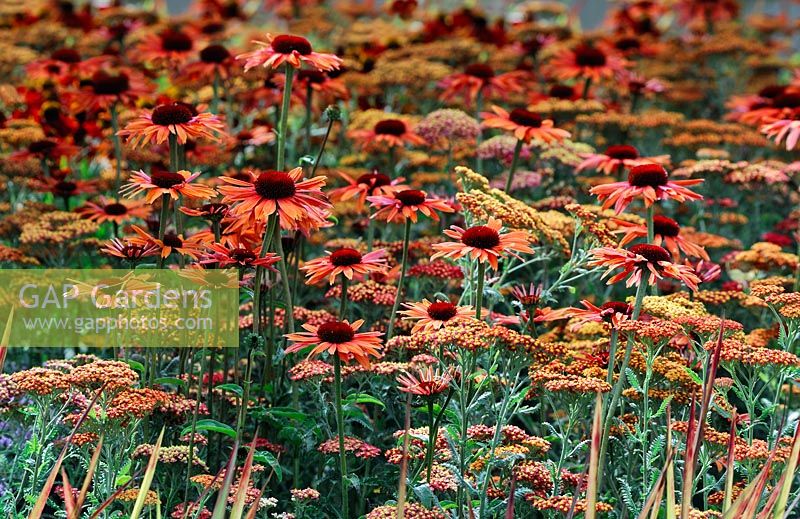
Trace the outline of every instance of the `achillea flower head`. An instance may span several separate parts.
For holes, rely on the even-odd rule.
[[[474,141],[480,133],[480,125],[477,120],[461,110],[455,109],[439,109],[428,114],[416,127],[416,133],[426,140],[430,146],[445,147],[453,145],[456,141]]]

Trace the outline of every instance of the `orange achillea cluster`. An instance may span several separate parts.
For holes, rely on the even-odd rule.
[[[761,366],[790,366],[795,367],[800,366],[800,357],[797,356],[790,352],[771,348],[752,346],[743,341],[742,337],[729,337],[724,339],[723,338],[720,357],[723,361],[734,362],[739,362],[746,365]],[[707,341],[704,346],[705,350],[712,351],[716,346],[716,341]]]
[[[572,510],[578,513],[584,513],[587,509],[587,503],[585,499],[576,499],[572,496],[567,495],[542,498],[532,493],[525,495],[525,500],[529,502],[536,510],[548,511],[552,510],[567,513]],[[606,513],[613,511],[613,507],[607,503],[597,502],[595,508],[597,512]]]
[[[381,455],[380,449],[357,438],[348,436],[344,438],[344,447],[346,452],[352,452],[358,458],[368,459],[377,457]],[[326,441],[320,444],[317,449],[324,454],[339,454],[339,446],[338,437]]]
[[[431,510],[426,508],[420,504],[416,503],[405,503],[403,510],[403,516],[409,519],[446,519],[446,515],[438,510]],[[394,519],[398,514],[397,505],[384,505],[373,509],[366,515],[366,519]]]
[[[395,286],[381,283],[373,280],[367,280],[361,283],[356,283],[347,287],[347,296],[349,301],[360,303],[367,303],[375,305],[390,306],[392,305],[396,296],[397,289]],[[342,289],[341,285],[334,285],[325,293],[325,297],[334,298],[340,298]]]
[[[772,243],[764,242],[759,242],[752,245],[750,249],[735,254],[734,260],[737,264],[754,268],[760,270],[787,269],[796,269],[800,263],[800,260],[797,255],[791,253],[783,252],[780,246]]]

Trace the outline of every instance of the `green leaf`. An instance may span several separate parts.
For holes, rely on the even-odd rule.
[[[693,370],[686,366],[684,366],[684,369],[687,375],[697,384],[702,386],[703,385],[703,381],[698,374],[693,371]]]
[[[639,392],[643,392],[641,386],[634,372],[630,369],[626,369],[626,376],[631,387]]]
[[[229,391],[234,393],[241,398],[243,395],[243,388],[237,384],[228,383],[226,384],[222,384],[215,386],[215,389],[219,389],[225,391]]]
[[[181,387],[186,383],[184,381],[178,378],[174,377],[162,377],[154,380],[154,384],[167,385],[173,385]]]
[[[285,419],[301,421],[305,421],[308,417],[307,415],[294,409],[287,407],[275,407],[267,410],[267,414],[277,419]]]
[[[382,401],[375,397],[366,393],[357,393],[352,395],[348,395],[344,402],[348,405],[353,404],[372,404],[379,405],[383,409],[385,409],[385,405]]]
[[[146,370],[145,369],[144,365],[139,362],[133,360],[127,359],[124,361],[133,369],[142,373]]]
[[[273,454],[267,451],[262,451],[260,452],[256,452],[253,457],[253,460],[260,463],[268,464],[274,471],[278,481],[282,481],[282,469],[280,464]]]
[[[211,419],[204,419],[198,421],[195,427],[195,431],[208,431],[220,433],[228,436],[232,438],[236,438],[236,431],[228,425]],[[191,424],[183,429],[180,435],[181,436],[191,433],[192,429]]]

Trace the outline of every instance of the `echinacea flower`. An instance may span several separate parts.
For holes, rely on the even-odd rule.
[[[456,226],[444,231],[446,235],[459,241],[433,244],[433,248],[438,251],[431,256],[431,260],[441,257],[456,258],[466,257],[481,262],[488,262],[496,271],[498,267],[498,260],[503,254],[528,253],[535,253],[529,245],[530,237],[527,231],[514,231],[501,233],[502,224],[500,220],[490,217],[487,224],[475,226],[466,229]]]
[[[141,170],[133,173],[130,180],[119,190],[123,195],[130,198],[145,192],[145,201],[150,205],[164,195],[169,195],[171,199],[176,200],[181,196],[190,199],[203,199],[212,197],[217,193],[212,187],[192,182],[200,176],[199,172],[193,173],[183,170],[177,172],[159,171],[154,171],[149,175]]]
[[[471,105],[476,99],[479,93],[487,99],[495,97],[506,97],[511,94],[521,92],[524,88],[524,81],[530,74],[520,71],[515,71],[497,75],[491,66],[483,63],[475,63],[469,65],[460,73],[451,74],[439,82],[438,86],[443,89],[440,99],[446,102],[452,101],[455,97],[462,96],[467,106]]]
[[[455,210],[445,201],[435,198],[429,198],[423,190],[408,189],[385,195],[368,196],[367,199],[377,211],[371,217],[390,222],[404,221],[409,219],[413,222],[417,221],[419,213],[438,221],[439,217],[436,211],[450,213]]]
[[[673,261],[678,261],[681,251],[688,256],[695,257],[708,261],[709,256],[703,247],[686,239],[680,235],[681,226],[674,220],[662,215],[654,215],[653,220],[654,238],[652,243],[666,248],[672,255]],[[615,232],[626,233],[618,245],[623,247],[637,238],[647,238],[648,232],[646,226],[620,220],[615,222],[621,227]]]
[[[403,306],[408,309],[398,312],[406,317],[405,319],[416,321],[412,329],[411,333],[436,331],[446,324],[465,319],[471,319],[474,315],[474,311],[471,306],[458,306],[446,301],[440,301],[432,302],[424,298],[421,302],[413,303],[403,303]]]
[[[81,180],[69,177],[59,175],[42,179],[38,179],[32,182],[32,186],[37,190],[43,192],[48,192],[59,198],[65,199],[82,194],[88,194],[96,192],[97,188],[97,181],[87,180]]]
[[[607,284],[613,284],[627,278],[626,285],[628,287],[641,284],[645,275],[648,275],[647,284],[653,285],[660,279],[666,277],[675,279],[682,282],[695,291],[700,280],[692,268],[683,265],[672,263],[670,253],[662,247],[650,244],[638,244],[625,249],[606,247],[595,248],[591,251],[595,259],[590,261],[588,265],[608,268],[602,277],[609,276],[614,270],[621,269],[623,270],[609,279]]]
[[[81,88],[75,93],[69,96],[72,111],[76,113],[94,110],[107,110],[115,103],[130,107],[134,106],[137,100],[149,94],[150,89],[146,79],[141,73],[133,69],[125,68],[116,71],[100,70],[94,73],[89,80],[83,83]]]
[[[343,187],[331,190],[329,194],[331,199],[335,201],[346,201],[355,197],[356,201],[356,209],[360,212],[363,208],[368,196],[388,196],[393,193],[409,188],[401,183],[406,179],[399,177],[393,180],[389,176],[374,170],[373,172],[364,174],[355,179],[340,171],[339,175],[349,184]]]
[[[664,155],[649,157],[641,157],[638,151],[635,147],[628,145],[610,145],[601,153],[583,153],[579,154],[584,160],[576,167],[575,171],[577,172],[589,169],[596,170],[606,175],[610,175],[625,168],[630,168],[645,164],[652,163],[664,165],[669,163],[669,155]]]
[[[145,257],[154,256],[159,255],[159,249],[155,244],[149,243],[142,243],[139,241],[135,242],[127,240],[124,241],[117,238],[114,238],[101,248],[100,252],[132,262],[140,260]]]
[[[307,284],[315,284],[327,277],[329,284],[333,284],[337,276],[341,274],[350,281],[356,275],[363,275],[375,272],[384,272],[387,268],[385,252],[382,248],[362,255],[358,250],[351,248],[342,248],[332,252],[326,251],[326,256],[314,259],[305,263],[301,270],[305,271],[308,278]]]
[[[137,235],[130,238],[131,243],[143,246],[155,246],[160,252],[161,258],[167,258],[173,251],[196,260],[201,256],[206,243],[205,236],[201,235],[196,235],[189,237],[170,232],[164,234],[163,239],[156,238],[139,227],[133,224],[132,229]]]
[[[305,63],[318,70],[326,71],[338,69],[342,63],[342,59],[333,54],[328,54],[314,52],[311,43],[306,39],[300,36],[286,34],[276,36],[266,33],[266,41],[252,41],[262,48],[237,56],[237,59],[245,60],[244,71],[260,66],[269,69],[278,69],[284,62],[297,69]]]
[[[562,319],[575,319],[571,329],[575,331],[585,324],[590,322],[597,323],[607,323],[616,329],[620,323],[629,319],[633,312],[633,308],[628,303],[617,301],[611,301],[604,303],[599,307],[587,300],[583,300],[579,302],[583,308],[570,307],[552,311],[547,314],[543,319],[545,321],[550,321]]]
[[[603,79],[609,79],[626,68],[626,61],[615,53],[600,48],[596,46],[585,44],[581,44],[571,49],[564,49],[554,55],[546,67],[547,72],[558,80],[581,79],[590,80],[596,83]]]
[[[198,113],[194,107],[185,103],[173,103],[159,105],[149,112],[143,112],[140,116],[129,123],[116,134],[122,137],[127,137],[128,143],[135,148],[150,143],[161,144],[167,141],[170,135],[175,135],[178,144],[184,144],[190,139],[206,138],[212,140],[217,140],[224,136],[225,125],[219,117],[207,112]]]
[[[448,372],[440,373],[431,366],[417,366],[414,373],[407,371],[397,376],[398,388],[399,391],[419,396],[426,397],[432,396],[443,392],[448,389],[452,378]]]
[[[267,220],[270,215],[278,214],[283,228],[293,228],[300,222],[307,218],[325,220],[324,211],[331,207],[321,189],[326,183],[326,176],[318,176],[304,180],[302,168],[298,167],[287,172],[271,170],[264,171],[255,176],[251,172],[249,181],[231,177],[221,177],[222,181],[229,185],[223,185],[218,188],[219,192],[224,195],[223,201],[232,204],[231,215],[252,217],[257,220]]]
[[[308,354],[307,358],[314,357],[326,352],[330,355],[337,355],[341,361],[346,362],[354,360],[364,367],[369,369],[370,363],[370,357],[380,358],[381,337],[384,333],[375,331],[363,332],[356,331],[364,324],[364,320],[358,320],[352,323],[346,321],[329,321],[317,326],[307,323],[301,326],[307,331],[284,335],[293,344],[284,350],[287,354],[297,352],[313,346],[313,348]]]
[[[141,42],[137,45],[136,50],[132,55],[140,62],[152,62],[156,63],[167,62],[170,64],[176,64],[181,63],[189,58],[195,46],[195,41],[192,35],[179,29],[168,28],[157,34],[150,34],[143,38]]]
[[[231,75],[230,72],[236,64],[236,60],[230,52],[225,46],[218,44],[210,44],[199,51],[199,61],[194,62],[187,65],[182,69],[181,74],[190,80],[202,79],[207,80],[210,78],[226,79]]]
[[[785,147],[787,151],[793,150],[800,139],[800,120],[796,119],[782,119],[768,122],[760,127],[760,132],[766,134],[767,138],[773,139],[778,146],[785,141]]]
[[[517,108],[509,112],[498,106],[492,105],[492,112],[481,112],[484,127],[501,129],[510,132],[519,140],[529,143],[533,140],[547,143],[560,141],[570,137],[570,133],[565,130],[554,127],[554,122],[549,119],[544,119],[537,113],[521,108]]]
[[[679,202],[684,202],[688,200],[702,200],[702,196],[687,188],[702,183],[704,179],[670,180],[667,172],[661,164],[644,164],[635,167],[630,170],[626,181],[600,185],[592,188],[589,193],[596,195],[603,204],[604,209],[614,206],[616,213],[620,213],[636,198],[641,198],[647,208],[659,200],[675,200]]]
[[[143,202],[139,201],[127,200],[114,201],[102,196],[96,202],[88,201],[81,207],[75,210],[89,220],[101,223],[109,221],[119,225],[132,218],[146,219],[151,213],[150,207]]]
[[[390,118],[379,121],[374,125],[372,129],[358,129],[348,132],[348,136],[359,142],[363,147],[368,148],[374,147],[377,145],[384,144],[390,147],[401,147],[407,144],[412,145],[420,145],[425,143],[424,139],[412,131],[407,123],[399,119]]]
[[[280,261],[280,257],[273,253],[267,253],[261,256],[261,246],[254,248],[247,247],[241,244],[236,246],[217,243],[213,243],[208,246],[209,252],[205,254],[199,264],[215,264],[217,268],[227,268],[231,267],[242,268],[251,268],[258,267],[269,268],[273,271],[272,265]]]

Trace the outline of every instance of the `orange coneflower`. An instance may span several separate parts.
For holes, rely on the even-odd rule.
[[[394,193],[409,188],[401,183],[406,179],[399,177],[393,180],[389,176],[374,170],[373,172],[362,175],[355,179],[342,172],[338,173],[349,185],[331,190],[329,194],[331,199],[335,201],[346,201],[352,198],[356,197],[356,209],[360,212],[363,208],[368,196],[389,196]]]
[[[490,217],[487,224],[475,226],[466,229],[456,226],[444,231],[446,235],[459,241],[433,244],[433,248],[438,251],[431,256],[431,260],[441,257],[456,258],[468,257],[479,262],[488,262],[496,271],[498,267],[498,259],[505,253],[535,253],[529,245],[530,237],[527,231],[513,231],[501,234],[502,221]]]
[[[285,335],[286,338],[294,343],[284,351],[288,353],[293,353],[314,346],[307,358],[319,355],[325,351],[330,355],[337,355],[341,361],[348,362],[354,359],[361,365],[367,368],[370,366],[369,357],[379,358],[382,332],[373,331],[367,332],[356,332],[364,324],[364,320],[357,320],[351,324],[347,321],[330,321],[317,326],[306,323],[301,326],[308,331]]]
[[[554,122],[549,119],[544,119],[538,114],[522,108],[517,108],[509,112],[496,105],[491,105],[492,112],[481,112],[484,127],[501,129],[510,132],[518,139],[527,143],[533,140],[547,142],[557,142],[570,137],[570,133],[565,130],[554,127]]]
[[[202,264],[215,264],[219,268],[235,267],[240,268],[264,267],[274,270],[271,266],[280,261],[280,257],[273,253],[266,253],[262,258],[260,245],[255,248],[247,247],[243,245],[226,245],[218,243],[213,243],[208,246],[209,251],[200,262]]]
[[[562,50],[554,55],[546,67],[547,71],[558,80],[566,80],[578,78],[597,82],[604,78],[609,79],[624,69],[627,62],[615,53],[604,50],[592,45],[581,44],[573,48]]]
[[[71,109],[76,113],[94,110],[106,110],[112,105],[116,103],[131,107],[135,105],[137,100],[149,94],[151,90],[145,77],[134,69],[124,68],[114,72],[106,70],[100,70],[94,73],[88,81],[84,83],[80,89],[69,96]]]
[[[221,177],[226,184],[218,188],[223,197],[223,202],[232,204],[231,215],[253,217],[257,220],[266,220],[270,215],[278,213],[282,228],[293,228],[310,218],[314,220],[324,220],[330,204],[320,189],[326,184],[326,176],[319,176],[304,180],[302,168],[298,167],[288,172],[269,170],[262,172],[255,176],[251,173],[249,181],[231,177]]]
[[[417,221],[419,212],[437,221],[439,217],[436,211],[451,213],[455,210],[445,201],[435,198],[428,198],[426,192],[413,189],[408,189],[385,195],[368,196],[367,199],[373,207],[378,209],[371,217],[391,222],[405,221],[409,219],[413,222]]]
[[[471,306],[458,306],[446,301],[440,301],[432,302],[424,298],[421,302],[413,303],[404,303],[403,306],[408,309],[398,312],[410,320],[416,320],[411,332],[412,334],[422,331],[426,332],[438,330],[443,326],[460,320],[472,318],[475,312]]]
[[[358,129],[348,132],[348,136],[359,142],[363,148],[371,148],[377,145],[384,144],[390,147],[401,147],[407,144],[412,145],[418,145],[425,144],[425,139],[414,133],[407,123],[399,119],[390,118],[381,120],[374,125],[372,129]]]
[[[506,97],[513,93],[521,92],[524,88],[523,81],[531,74],[521,71],[515,71],[497,75],[491,66],[481,63],[475,63],[467,66],[463,72],[452,74],[444,78],[438,85],[443,91],[439,99],[448,102],[458,96],[463,96],[466,105],[470,106],[476,99],[480,92],[485,98],[500,97]]]
[[[610,175],[625,168],[630,168],[644,164],[653,163],[665,165],[669,163],[670,155],[662,155],[650,157],[641,157],[638,151],[634,146],[626,145],[611,145],[606,148],[604,152],[600,153],[580,153],[580,157],[584,159],[576,168],[576,172],[582,171],[588,169],[596,170],[606,175]]]
[[[37,191],[53,193],[53,196],[65,199],[82,194],[90,194],[96,192],[97,188],[97,180],[80,180],[61,175],[54,175],[54,176],[36,180],[30,183]]]
[[[133,173],[130,180],[119,190],[123,195],[130,198],[146,192],[145,200],[148,204],[152,204],[163,195],[168,195],[175,201],[181,196],[192,199],[203,199],[212,197],[217,193],[214,189],[205,185],[193,183],[191,182],[200,176],[200,172],[194,173],[184,170],[176,172],[154,171],[149,175],[141,170]]]
[[[120,225],[129,219],[134,218],[147,219],[151,212],[151,208],[143,202],[139,201],[128,200],[114,201],[102,196],[100,196],[97,203],[91,201],[87,201],[84,206],[80,207],[76,211],[87,219],[101,223],[109,221]]]
[[[145,257],[158,255],[159,249],[155,244],[135,242],[128,240],[124,241],[114,238],[99,250],[106,254],[130,261],[137,261]]]
[[[682,250],[687,256],[696,257],[709,261],[709,256],[703,247],[686,239],[680,235],[681,226],[674,219],[661,215],[654,215],[653,220],[654,237],[653,243],[667,249],[672,255],[673,261],[678,261]],[[621,228],[614,232],[625,233],[618,246],[623,247],[637,238],[648,238],[647,226],[620,220],[616,222]]]
[[[204,204],[196,208],[180,206],[180,211],[189,216],[200,217],[212,222],[216,221],[220,221],[228,215],[230,207],[225,203],[211,202],[213,203]]]
[[[161,258],[167,258],[173,251],[196,260],[201,256],[206,243],[206,239],[204,235],[200,236],[196,235],[188,237],[170,232],[164,234],[163,240],[153,236],[134,224],[132,228],[137,235],[130,238],[130,242],[137,245],[146,246],[155,246],[160,252]]]
[[[278,69],[282,64],[287,63],[291,66],[298,69],[305,63],[319,70],[325,71],[338,69],[342,63],[342,59],[333,54],[328,54],[314,52],[311,43],[303,37],[294,35],[280,35],[276,36],[266,33],[266,41],[252,41],[262,48],[239,55],[237,59],[245,60],[245,71],[255,67],[261,66],[265,68]]]
[[[309,261],[300,269],[307,272],[307,284],[315,284],[327,277],[329,284],[334,284],[336,277],[340,274],[344,275],[348,280],[352,280],[355,274],[363,275],[375,272],[384,272],[387,268],[385,252],[382,248],[363,255],[357,250],[352,248],[342,248],[332,252],[326,251],[326,256]]]
[[[227,79],[233,69],[237,64],[236,60],[227,48],[220,44],[210,44],[199,51],[199,61],[194,62],[187,65],[182,69],[181,73],[186,79],[193,80],[213,78],[217,75],[221,79]]]
[[[320,94],[322,100],[330,104],[334,103],[338,100],[349,100],[349,92],[345,83],[340,79],[331,77],[329,74],[323,71],[312,69],[301,69],[294,78],[296,88],[292,89],[292,97],[300,104],[305,106],[309,92]],[[278,75],[275,79],[276,83],[282,87],[285,83],[285,75]]]
[[[542,320],[549,321],[564,319],[576,319],[571,327],[572,331],[577,331],[580,327],[589,322],[610,324],[613,328],[618,328],[619,323],[627,320],[632,316],[633,308],[628,303],[617,301],[611,301],[604,303],[599,307],[587,300],[579,301],[583,308],[570,307],[552,311],[545,315]]]
[[[443,392],[448,389],[452,378],[448,372],[440,373],[431,366],[418,366],[415,368],[416,374],[407,371],[397,376],[398,390],[404,392],[419,396],[432,396]]]
[[[774,139],[775,143],[779,145],[785,140],[785,147],[787,151],[793,150],[800,139],[800,120],[796,119],[780,119],[782,120],[769,121],[760,128],[761,133],[766,134],[767,138]]]
[[[63,157],[71,157],[80,151],[80,147],[55,139],[41,139],[32,142],[27,145],[26,149],[14,152],[9,158],[20,160],[30,158],[35,158],[41,160],[49,159],[55,161],[59,160]]]
[[[597,195],[599,201],[604,201],[603,208],[608,208],[613,205],[616,212],[620,213],[636,198],[641,198],[647,208],[659,200],[666,200],[670,199],[682,202],[689,200],[702,200],[702,196],[687,188],[702,183],[704,179],[670,180],[668,174],[661,164],[645,164],[634,167],[630,170],[626,181],[600,185],[592,188],[589,193]]]
[[[133,147],[143,146],[149,142],[160,144],[166,142],[171,134],[176,135],[178,144],[184,144],[190,139],[207,138],[213,140],[217,140],[225,135],[225,125],[219,117],[207,112],[198,112],[192,105],[177,102],[170,104],[163,104],[158,106],[150,112],[144,112],[137,118],[127,124],[125,128],[118,132],[119,136],[127,137],[129,144]]]
[[[152,62],[156,63],[167,62],[170,64],[179,64],[189,59],[195,47],[195,36],[181,30],[172,28],[168,28],[157,34],[150,34],[144,37],[141,42],[137,45],[136,50],[132,55],[140,62]]]
[[[670,253],[662,247],[650,244],[631,245],[628,249],[605,247],[596,248],[591,251],[595,258],[589,262],[589,266],[608,267],[603,277],[610,275],[616,269],[623,270],[609,279],[608,284],[616,283],[628,277],[625,285],[628,287],[640,285],[645,274],[649,274],[647,281],[648,285],[654,285],[659,278],[668,277],[681,281],[694,291],[698,290],[696,285],[701,281],[693,269],[688,266],[672,263]]]

